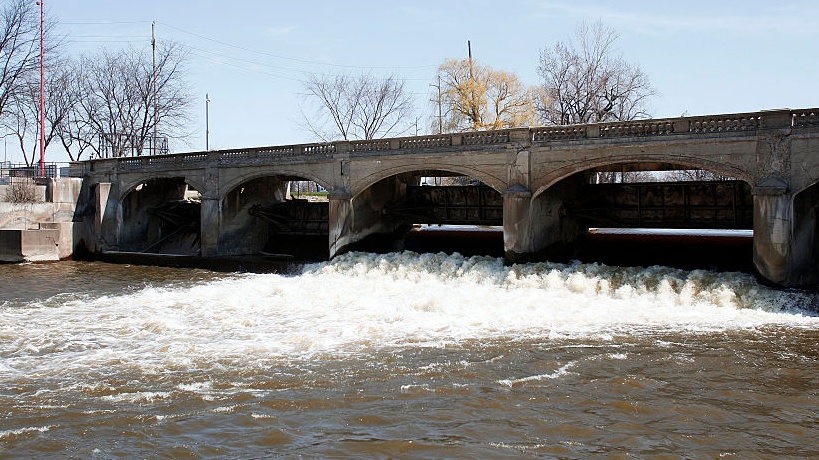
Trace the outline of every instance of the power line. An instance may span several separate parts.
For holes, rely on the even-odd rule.
[[[436,68],[437,65],[428,64],[413,66],[367,66],[331,63],[319,61],[301,59],[258,50],[220,40],[188,30],[160,21],[156,21],[156,24],[160,24],[173,30],[204,40],[247,52],[299,63],[312,65],[354,69],[378,69],[385,70],[394,69],[398,70],[405,69],[423,69]],[[60,24],[69,25],[104,25],[143,24],[154,23],[151,21],[100,21],[98,22],[65,22]],[[105,38],[108,36],[76,36],[79,38]],[[89,41],[71,40],[75,42],[85,43],[94,41]],[[107,41],[100,41],[103,43],[118,43],[118,41]],[[317,72],[310,72],[299,69],[298,71],[314,74]],[[140,36],[126,36],[130,38],[143,38]],[[121,37],[116,35],[111,38]]]
[[[72,37],[81,38],[123,38],[144,39],[148,37],[145,35],[72,35]]]
[[[242,59],[237,57],[216,52],[187,45],[188,48],[199,53],[204,53],[221,58],[253,65],[289,72],[293,72],[305,75],[323,75],[322,73],[314,72],[298,69],[278,66],[253,60]],[[427,81],[427,79],[414,78],[401,78],[405,81]],[[207,57],[200,54],[192,53],[200,57]]]
[[[403,66],[360,66],[330,63],[317,61],[313,61],[289,57],[252,49],[222,41],[199,34],[162,22],[158,23],[177,31],[194,36],[201,39],[249,52],[285,60],[307,64],[316,65],[321,65],[335,67],[359,69],[407,69],[428,68],[437,67],[437,65]]]
[[[114,39],[108,40],[83,40],[69,39],[65,41],[68,43],[143,43],[143,40],[112,40]]]
[[[274,69],[287,71],[291,72],[308,73],[300,70],[284,67],[277,66],[257,61],[248,60],[212,51],[199,48],[193,46],[187,45],[189,49],[196,51],[213,55],[221,58],[233,60],[255,65],[267,67]]]
[[[269,68],[281,71],[299,73],[303,75],[323,75],[325,73],[277,65],[241,58],[185,44],[188,48],[192,50],[191,54],[217,64],[231,67],[248,72],[253,72],[263,74],[282,79],[303,83],[306,81],[302,78],[290,77],[215,59],[214,56],[231,61]],[[300,59],[252,49],[213,38],[162,22],[155,22],[176,31],[204,40],[224,46],[255,54],[304,64],[353,69],[367,70],[384,69],[423,69],[437,67],[432,65],[408,66],[362,66],[339,64]],[[68,38],[68,43],[103,43],[125,43],[132,44],[150,40],[149,36],[133,35],[79,35]],[[98,25],[149,24],[153,21],[102,21],[100,22],[73,22],[61,23],[67,25]],[[427,81],[427,78],[401,78],[406,81]]]
[[[60,24],[67,25],[110,25],[133,24],[148,24],[152,21],[102,21],[100,22],[60,22]]]
[[[206,59],[213,63],[226,66],[231,67],[248,72],[252,72],[270,76],[281,79],[304,83],[304,80],[272,73],[257,69],[253,69],[243,66],[219,60],[207,55],[199,54],[195,52],[190,53],[201,58]]]

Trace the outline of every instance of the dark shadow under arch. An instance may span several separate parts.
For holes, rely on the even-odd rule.
[[[681,169],[700,169],[713,172],[721,176],[732,177],[752,184],[755,176],[750,172],[737,168],[697,158],[680,156],[671,158],[665,155],[636,155],[628,159],[618,159],[614,161],[610,158],[604,157],[589,159],[549,171],[541,178],[532,177],[533,184],[540,184],[533,192],[533,196],[537,196],[553,185],[576,174],[602,168],[615,168],[625,165],[645,165],[643,171],[660,171],[672,168]]]
[[[122,198],[119,208],[121,223],[119,227],[118,245],[119,251],[182,255],[199,255],[201,250],[201,203],[198,199],[198,195],[183,177],[159,177],[144,181],[133,186]]]

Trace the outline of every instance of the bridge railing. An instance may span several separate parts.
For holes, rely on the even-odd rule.
[[[793,111],[792,115],[793,119],[793,127],[806,127],[819,126],[819,108],[815,109],[805,109]]]
[[[533,143],[635,137],[651,137],[677,135],[702,135],[719,133],[752,132],[761,129],[819,127],[819,108],[809,109],[764,111],[760,112],[612,122],[591,124],[504,129],[500,130],[441,134],[386,139],[346,141],[237,149],[93,160],[86,167],[91,170],[138,169],[154,166],[183,167],[192,163],[228,164],[280,159],[285,160],[297,157],[329,157],[338,153],[401,151],[447,148],[458,146],[482,146],[507,144],[511,142]]]

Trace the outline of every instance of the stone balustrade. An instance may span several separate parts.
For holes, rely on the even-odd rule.
[[[675,133],[675,125],[673,120],[666,119],[664,120],[646,120],[601,124],[599,129],[600,133],[600,137],[607,138],[615,137],[648,136],[663,135]]]
[[[701,133],[754,130],[761,128],[762,115],[758,114],[740,114],[719,116],[701,117],[690,118],[690,132],[695,133]]]
[[[819,109],[808,109],[804,110],[793,111],[793,127],[806,127],[819,125]]]
[[[530,132],[532,133],[532,141],[539,142],[561,140],[567,140],[582,139],[587,137],[585,125],[566,125],[564,126],[557,126],[530,128]]]
[[[448,134],[443,135],[419,136],[416,137],[400,139],[397,144],[399,149],[416,149],[423,148],[446,147],[457,144],[453,142],[453,136]]]
[[[446,148],[507,144],[511,142],[540,143],[635,137],[644,138],[678,135],[704,135],[717,133],[748,132],[769,128],[791,128],[814,127],[819,125],[819,109],[799,109],[748,113],[640,120],[579,125],[552,126],[441,134],[388,139],[362,140],[238,149],[94,160],[90,162],[90,170],[105,169],[135,170],[153,166],[207,162],[219,164],[243,163],[257,159],[291,158],[295,156],[329,157],[338,153],[368,153]]]

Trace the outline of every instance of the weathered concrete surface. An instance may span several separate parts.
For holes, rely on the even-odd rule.
[[[56,229],[28,229],[24,230],[0,230],[0,262],[32,262],[55,261],[60,260],[60,231]]]
[[[788,192],[782,183],[779,187],[772,186],[769,181],[767,187],[760,187],[754,197],[754,263],[763,278],[775,284],[802,287],[819,286],[819,230],[817,218],[819,207],[819,183],[794,196]]]
[[[74,235],[75,222],[45,222],[40,224],[40,231],[56,231],[57,237],[56,235],[57,256],[59,260],[65,260],[73,257]]]
[[[0,201],[0,231],[3,235],[0,245],[0,260],[4,262],[45,261],[63,260],[72,257],[76,229],[73,221],[76,213],[76,206],[83,181],[79,178],[37,179],[36,191],[37,203],[10,203],[6,201]],[[0,199],[5,200],[7,195],[0,186]]]
[[[218,218],[208,220],[213,225],[219,226],[216,252],[221,255],[239,255],[256,254],[263,250],[268,238],[267,225],[261,225],[260,219],[250,214],[249,209],[257,204],[274,203],[280,202],[286,199],[288,191],[288,182],[274,176],[253,179],[229,192],[222,200],[218,209],[209,211],[218,213]]]
[[[34,229],[39,228],[39,223],[46,222],[71,222],[74,216],[75,208],[74,204],[64,203],[30,203],[20,204],[0,202],[0,229]]]
[[[72,174],[86,178],[81,203],[97,203],[85,218],[86,246],[93,251],[118,250],[149,231],[126,228],[136,222],[125,217],[141,212],[141,206],[130,195],[139,187],[152,180],[180,180],[202,193],[202,256],[220,256],[230,251],[223,241],[236,239],[240,233],[256,231],[240,212],[226,211],[223,203],[233,191],[261,178],[302,179],[314,181],[329,191],[329,254],[337,254],[368,237],[393,231],[399,226],[383,213],[385,204],[401,197],[400,178],[442,172],[469,176],[495,189],[504,199],[504,246],[509,260],[559,252],[586,229],[561,213],[562,204],[578,193],[577,179],[594,170],[623,170],[702,169],[747,182],[754,191],[754,261],[761,276],[783,286],[814,286],[819,275],[815,246],[815,192],[810,191],[819,180],[819,109],[804,109],[571,126],[542,127],[377,140],[270,147],[90,161],[72,164]],[[243,245],[243,250],[252,250],[256,243]],[[246,241],[262,240],[259,234]]]
[[[36,202],[44,202],[49,201],[46,199],[47,195],[47,185],[33,185],[34,198]],[[0,202],[7,202],[8,198],[11,193],[10,188],[11,190],[12,186],[7,184],[0,183]],[[14,180],[20,180],[24,178],[14,178]],[[10,178],[3,178],[8,180]]]

